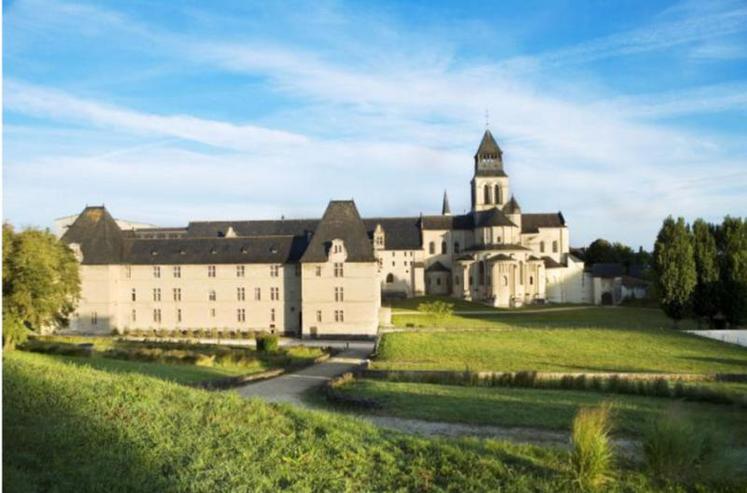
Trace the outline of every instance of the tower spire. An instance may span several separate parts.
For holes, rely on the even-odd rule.
[[[443,198],[442,211],[442,215],[451,215],[451,214],[447,193],[446,189],[444,192]]]

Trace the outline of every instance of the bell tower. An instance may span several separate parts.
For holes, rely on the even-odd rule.
[[[503,168],[502,151],[496,142],[490,131],[486,129],[481,142],[474,157],[474,176],[471,182],[472,192],[472,211],[480,211],[497,207],[502,208],[509,200],[509,188],[508,177]]]

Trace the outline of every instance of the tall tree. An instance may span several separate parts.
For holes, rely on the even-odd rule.
[[[686,315],[689,309],[691,297],[697,282],[697,277],[692,245],[688,228],[683,218],[679,218],[676,222],[670,215],[664,222],[658,234],[654,249],[654,269],[656,280],[657,290],[663,310],[676,323]]]
[[[705,317],[712,320],[719,310],[720,277],[719,254],[712,226],[699,218],[693,223],[692,230],[693,250],[696,269],[697,283],[693,295],[693,312],[700,317]]]
[[[10,347],[24,338],[24,328],[36,331],[52,326],[66,325],[68,316],[72,313],[80,293],[80,284],[77,261],[72,251],[49,232],[35,229],[29,229],[15,233],[10,225],[3,225],[3,319],[8,325],[3,331],[4,346]]]
[[[740,218],[734,218],[726,216],[720,228],[719,241],[722,253],[721,272],[721,278],[723,287],[721,301],[722,310],[728,322],[734,325],[739,325],[747,321],[747,221]]]

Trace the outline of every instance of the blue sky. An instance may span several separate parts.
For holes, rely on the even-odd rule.
[[[472,157],[485,127],[485,113],[502,149],[512,188],[525,212],[563,212],[571,229],[571,244],[582,245],[598,237],[650,247],[663,217],[669,214],[719,221],[725,214],[747,216],[747,1],[653,2],[649,1],[385,2],[82,2],[21,0],[4,2],[3,32],[4,82],[3,217],[18,225],[50,226],[56,217],[77,213],[87,204],[105,203],[114,216],[167,226],[183,225],[190,220],[320,216],[330,198],[354,198],[363,216],[437,214],[444,188],[456,213],[468,210]]]

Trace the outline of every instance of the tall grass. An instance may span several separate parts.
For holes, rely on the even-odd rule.
[[[611,406],[607,402],[597,407],[589,407],[580,409],[573,421],[571,438],[572,448],[570,459],[571,469],[574,481],[582,491],[591,491],[596,490],[610,481],[613,464],[613,453],[610,441],[611,421]]]
[[[643,447],[646,464],[653,476],[669,482],[690,483],[697,479],[714,479],[718,469],[726,466],[721,453],[723,449],[723,438],[706,425],[697,425],[679,406],[671,406],[668,411],[654,420],[644,434]]]

